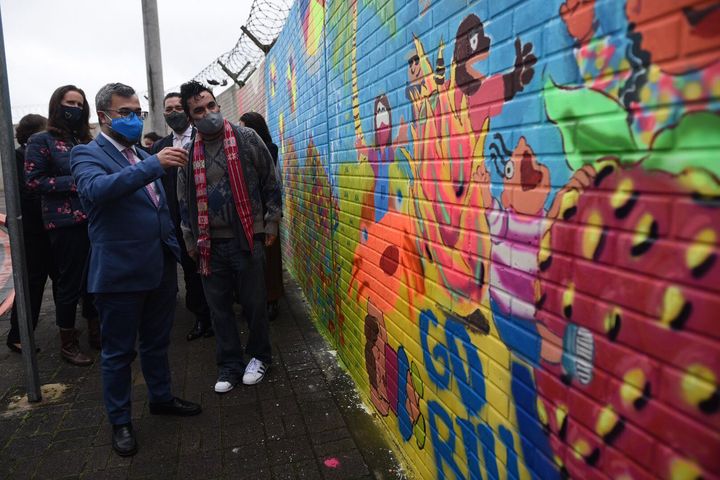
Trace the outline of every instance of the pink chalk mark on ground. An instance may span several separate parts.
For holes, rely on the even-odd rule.
[[[324,465],[329,468],[337,468],[340,466],[340,462],[337,458],[333,457],[325,460],[324,461]]]

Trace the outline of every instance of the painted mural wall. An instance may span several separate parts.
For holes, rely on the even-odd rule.
[[[285,195],[283,246],[286,266],[302,287],[316,319],[418,478],[456,479],[555,478],[668,478],[679,479],[720,478],[720,88],[720,2],[701,0],[298,0],[279,39],[255,77],[264,80],[265,107],[272,133],[281,150]]]

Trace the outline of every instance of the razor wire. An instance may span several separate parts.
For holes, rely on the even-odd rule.
[[[247,81],[267,53],[282,30],[295,0],[254,0],[246,23],[242,28],[242,32],[233,48],[219,56],[196,75],[193,80],[210,85],[226,86],[231,80],[241,86]]]

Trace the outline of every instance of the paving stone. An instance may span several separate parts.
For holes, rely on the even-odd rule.
[[[93,446],[94,436],[86,436],[88,437],[72,438],[61,440],[54,439],[47,451],[48,453],[53,452],[59,452],[75,450],[81,448],[88,448]]]
[[[303,436],[290,439],[285,438],[274,440],[268,440],[267,444],[268,452],[271,464],[294,463],[303,460],[313,458],[313,452],[311,447],[309,438],[306,436]]]
[[[352,438],[346,438],[314,446],[314,450],[317,455],[324,458],[334,454],[357,450],[357,446],[355,442]]]
[[[182,455],[189,455],[212,450],[217,450],[221,448],[221,434],[217,428],[197,428],[187,429],[183,428],[180,437],[180,448],[179,450]]]
[[[83,474],[80,478],[83,480],[125,480],[129,478],[129,468],[125,467],[118,467],[105,470],[101,472],[88,472]]]
[[[83,438],[90,437],[92,441],[96,435],[100,427],[86,427],[84,428],[77,428],[66,430],[60,430],[55,433],[53,440],[55,442],[61,441],[69,439]]]
[[[299,480],[320,480],[323,478],[318,467],[316,458],[315,459],[297,463],[296,467],[295,465],[296,477]]]
[[[59,428],[63,430],[76,428],[79,426],[99,426],[106,418],[106,414],[103,408],[98,406],[98,407],[84,409],[68,410],[63,418]]]
[[[84,469],[92,449],[87,448],[68,451],[51,451],[45,454],[39,464],[35,473],[38,478],[56,478],[74,475],[79,476]]]
[[[336,454],[321,459],[322,473],[326,480],[352,480],[364,477],[370,474],[364,459],[358,450]],[[337,462],[336,467],[331,467],[328,465],[335,465],[335,461]],[[324,463],[331,459],[333,462]]]
[[[221,476],[223,472],[222,457],[222,451],[216,450],[196,455],[184,456],[180,456],[178,464],[177,479],[187,479],[191,480],[200,479],[215,478]]]
[[[261,475],[270,476],[270,466],[268,460],[266,444],[265,440],[257,441],[257,439],[254,443],[239,447],[227,448],[222,449],[224,467],[223,472],[231,478],[242,478],[255,473]]]
[[[2,456],[10,458],[21,457],[26,457],[42,455],[52,442],[52,434],[44,434],[30,437],[25,437],[13,438],[2,451]]]
[[[51,322],[41,321],[35,336],[44,350],[38,358],[43,382],[62,380],[68,388],[58,403],[38,406],[29,413],[0,419],[0,478],[31,478],[37,469],[36,478],[131,479],[183,478],[272,479],[369,478],[375,469],[367,466],[364,459],[387,458],[387,446],[371,420],[362,410],[354,408],[358,401],[353,382],[340,368],[322,336],[317,332],[293,283],[288,280],[286,297],[281,301],[281,317],[270,325],[275,361],[263,382],[254,386],[239,386],[226,395],[216,395],[212,389],[216,377],[215,342],[209,338],[187,343],[185,335],[195,321],[179,300],[177,318],[169,351],[174,393],[182,398],[202,403],[202,415],[185,418],[149,415],[147,391],[138,360],[133,365],[132,416],[140,450],[135,457],[120,458],[111,448],[111,429],[104,411],[99,363],[84,369],[64,364],[57,353],[57,333]],[[0,398],[22,393],[24,384],[21,358],[0,353],[0,362],[8,366],[6,374],[0,377]],[[52,318],[54,314],[48,289],[42,315]],[[341,462],[338,469],[329,469],[323,463],[330,456]],[[243,338],[247,338],[246,325],[240,320]],[[371,453],[361,454],[357,447],[370,449]],[[384,455],[380,455],[378,444],[384,448]],[[368,417],[359,422],[357,416]]]
[[[272,476],[273,480],[294,480],[296,477],[292,465],[278,465],[272,467]]]
[[[346,438],[350,438],[351,434],[344,425],[342,428],[335,429],[318,432],[311,432],[310,434],[313,444],[316,445],[339,440]]]
[[[130,477],[141,477],[146,476],[155,479],[171,479],[175,477],[177,466],[177,456],[167,457],[163,457],[148,453],[147,451],[143,451],[142,445],[140,445],[138,453],[133,457],[130,472]]]
[[[22,458],[17,458],[11,461],[6,477],[4,474],[2,478],[15,479],[27,479],[32,477],[37,468],[38,464],[42,459],[42,457],[26,457]]]
[[[283,415],[282,418],[285,429],[286,436],[292,438],[301,435],[306,435],[307,432],[303,416],[301,415]]]

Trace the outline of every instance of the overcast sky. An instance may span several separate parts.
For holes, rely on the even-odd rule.
[[[0,0],[0,4],[14,123],[26,113],[38,113],[47,116],[47,105],[52,92],[60,85],[75,84],[85,92],[92,107],[99,87],[110,82],[126,83],[140,92],[147,91],[141,0]],[[241,33],[240,27],[246,22],[252,0],[157,0],[159,17],[165,91],[192,78],[217,57],[233,47]],[[148,103],[141,97],[144,107]],[[92,119],[96,118],[93,106]]]

